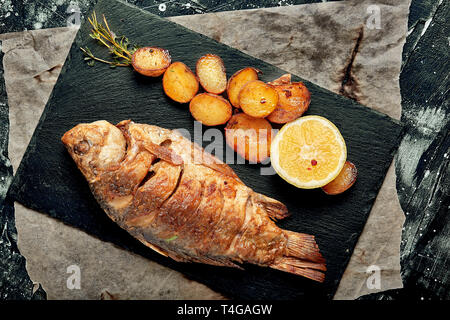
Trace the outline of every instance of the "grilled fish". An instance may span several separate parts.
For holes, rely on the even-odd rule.
[[[281,229],[273,222],[289,215],[286,206],[278,201],[257,193],[243,183],[231,168],[177,132],[151,125],[133,123],[128,119],[115,126],[106,121],[102,120],[87,124],[79,124],[64,134],[62,141],[75,162],[87,180],[94,196],[109,217],[145,245],[165,256],[181,262],[194,262],[239,268],[241,263],[250,263],[280,270],[323,282],[325,277],[326,265],[313,236]]]

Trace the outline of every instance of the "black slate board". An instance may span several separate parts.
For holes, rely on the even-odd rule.
[[[142,245],[109,220],[93,198],[86,182],[59,140],[63,133],[79,123],[105,119],[113,123],[129,118],[136,122],[153,124],[168,128],[187,128],[193,136],[193,120],[185,105],[176,104],[164,95],[160,79],[145,78],[126,68],[110,69],[107,65],[97,64],[92,68],[86,65],[79,47],[88,45],[95,54],[107,54],[88,36],[89,26],[85,22],[81,27],[64,66],[10,189],[10,197],[26,206],[48,214],[98,237],[103,240],[109,241],[184,273],[191,278],[204,283],[230,297],[252,299],[292,299],[316,297],[332,298],[369,213],[402,134],[402,126],[387,116],[305,81],[312,95],[312,102],[308,114],[317,114],[327,117],[337,125],[346,140],[349,159],[358,166],[359,179],[350,191],[338,196],[330,197],[317,190],[298,190],[275,175],[260,175],[260,165],[231,165],[244,182],[255,190],[284,202],[292,213],[291,217],[277,223],[280,227],[300,232],[314,234],[327,262],[326,282],[322,284],[274,270],[245,265],[246,271],[195,264],[176,263],[159,255]],[[192,68],[199,57],[207,52],[221,55],[227,68],[228,76],[245,66],[253,66],[263,71],[262,80],[271,80],[286,72],[271,65],[120,1],[100,1],[95,8],[98,16],[106,14],[111,29],[119,35],[127,35],[132,42],[168,48],[174,61],[182,61]]]

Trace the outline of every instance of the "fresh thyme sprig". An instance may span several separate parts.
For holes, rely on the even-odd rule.
[[[131,58],[133,54],[139,47],[137,46],[130,46],[128,39],[123,36],[119,38],[111,31],[104,15],[103,18],[104,25],[98,22],[95,10],[92,15],[88,20],[92,27],[90,37],[98,41],[109,49],[110,53],[114,56],[114,60],[110,61],[96,57],[88,47],[80,48],[86,57],[85,58],[89,66],[93,66],[95,61],[97,61],[108,64],[112,67],[123,66],[127,66],[131,65]]]

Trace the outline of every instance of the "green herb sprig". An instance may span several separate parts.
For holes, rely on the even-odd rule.
[[[136,46],[131,46],[128,40],[125,36],[117,37],[114,32],[111,31],[104,15],[103,18],[104,25],[98,22],[95,10],[88,20],[92,27],[90,37],[96,40],[101,44],[107,47],[114,58],[113,61],[110,61],[96,57],[88,47],[80,48],[83,52],[86,60],[89,66],[93,66],[95,61],[97,61],[108,64],[112,67],[123,66],[130,66],[133,53],[140,47]]]
[[[170,242],[177,239],[179,237],[176,235],[173,236],[167,239],[165,239],[166,242]]]

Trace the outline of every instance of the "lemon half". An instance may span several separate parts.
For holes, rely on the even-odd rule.
[[[344,166],[347,156],[347,151],[345,142],[337,127],[330,121],[323,117],[313,115],[302,117],[283,126],[272,142],[270,152],[272,165],[278,175],[291,184],[299,188],[308,189],[318,188],[327,184],[336,178]]]

